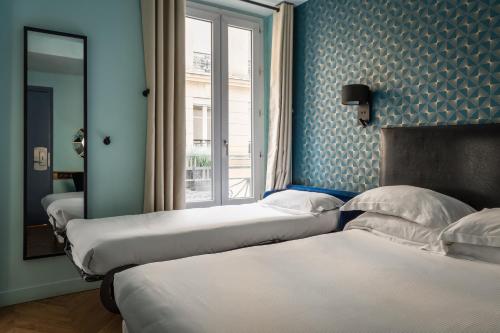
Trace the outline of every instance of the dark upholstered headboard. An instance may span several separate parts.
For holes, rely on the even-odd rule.
[[[500,207],[500,124],[471,125],[386,128],[382,128],[380,186],[395,185],[412,185],[431,189],[456,198],[478,209],[496,207]]]

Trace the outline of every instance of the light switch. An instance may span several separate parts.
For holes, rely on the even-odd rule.
[[[48,152],[46,147],[34,147],[34,165],[33,167],[35,171],[46,171],[48,168]]]

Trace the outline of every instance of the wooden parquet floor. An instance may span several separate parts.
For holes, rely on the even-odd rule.
[[[0,333],[121,333],[121,317],[110,313],[104,309],[99,300],[99,290],[94,290],[72,294],[41,300],[0,308]]]

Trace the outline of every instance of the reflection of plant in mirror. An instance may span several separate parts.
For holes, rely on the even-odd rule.
[[[209,147],[192,147],[187,153],[187,158],[188,166],[191,167],[211,167],[212,165],[211,155],[211,151]]]

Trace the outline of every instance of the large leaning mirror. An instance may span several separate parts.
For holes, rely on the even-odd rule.
[[[86,37],[82,36],[34,28],[24,27],[24,79],[25,149],[24,167],[25,171],[24,190],[24,260],[64,254],[64,245],[65,227],[71,219],[86,217],[86,153],[87,149],[86,130]]]

